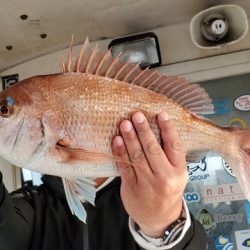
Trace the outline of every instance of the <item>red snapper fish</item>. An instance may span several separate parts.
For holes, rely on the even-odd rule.
[[[156,120],[156,115],[161,111],[166,111],[175,122],[180,136],[187,153],[187,159],[195,159],[196,155],[202,155],[209,151],[217,152],[229,163],[237,177],[238,181],[246,196],[250,201],[250,129],[228,128],[217,126],[202,118],[203,115],[214,113],[212,102],[205,90],[198,85],[191,83],[182,77],[161,75],[157,71],[143,70],[137,65],[122,62],[118,57],[113,58],[109,50],[106,54],[102,54],[97,47],[91,48],[87,38],[76,61],[72,59],[72,43],[70,47],[67,62],[62,64],[62,73],[49,75],[35,76],[21,81],[0,93],[0,155],[16,166],[22,167],[43,173],[62,177],[67,200],[72,213],[85,223],[86,213],[81,202],[86,200],[93,204],[95,199],[95,184],[93,180],[98,177],[104,177],[119,176],[115,162],[121,162],[121,159],[113,155],[111,147],[111,142],[115,135],[119,134],[119,123],[124,119],[130,119],[132,114],[137,111],[143,112],[147,118],[155,134],[160,141],[159,130]]]

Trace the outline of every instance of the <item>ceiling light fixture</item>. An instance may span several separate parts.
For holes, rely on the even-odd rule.
[[[141,34],[120,38],[113,40],[108,46],[113,56],[119,56],[120,60],[137,64],[138,62],[142,69],[156,67],[161,65],[161,58],[159,45],[157,36],[153,32]]]

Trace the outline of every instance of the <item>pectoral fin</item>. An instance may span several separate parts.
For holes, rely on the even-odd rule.
[[[92,150],[78,149],[66,147],[58,144],[56,146],[57,153],[58,151],[60,155],[60,157],[64,163],[72,163],[81,161],[83,162],[102,163],[114,163],[118,162],[125,163],[131,165],[131,163],[129,162],[125,162],[122,158],[115,156],[111,154],[100,152],[90,151]]]
[[[62,178],[67,201],[69,206],[72,213],[72,214],[76,215],[79,219],[85,223],[86,223],[86,219],[87,215],[84,207],[82,203],[81,202],[87,201],[94,205],[96,193],[95,184],[95,182],[87,178],[81,179],[81,180],[70,178]]]

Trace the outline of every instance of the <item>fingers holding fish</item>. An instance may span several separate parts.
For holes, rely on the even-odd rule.
[[[163,112],[160,112],[158,116],[158,123],[161,131],[161,135],[163,143],[163,148],[166,155],[168,159],[172,166],[176,168],[185,169],[184,166],[186,165],[185,152],[184,148],[181,142],[178,132],[176,128],[173,120],[169,120],[169,118],[167,114]]]
[[[132,166],[125,163],[117,163],[117,166],[120,173],[121,177],[123,181],[126,181],[126,183],[136,183],[137,181],[137,176],[136,176],[134,168]],[[130,162],[130,160],[123,138],[120,136],[116,136],[113,141],[113,149],[116,156],[121,157],[124,161],[125,162]]]
[[[120,128],[123,139],[127,150],[128,156],[134,168],[136,175],[140,177],[140,180],[143,176],[147,176],[147,177],[152,175],[152,171],[149,164],[146,156],[144,152],[139,139],[134,128],[132,123],[129,120],[125,120],[121,122]]]
[[[166,227],[178,218],[182,210],[182,195],[186,184],[186,180],[172,165],[157,140],[145,116],[141,113],[136,112],[132,117],[132,123],[127,120],[122,122],[120,128],[122,137],[115,137],[113,145],[114,149],[114,153],[121,157],[126,161],[130,160],[134,167],[129,167],[122,164],[118,163],[118,168],[120,171],[122,180],[121,189],[121,197],[125,208],[130,217],[137,223],[140,228],[146,235],[157,238],[162,236]],[[164,126],[165,121],[160,121],[164,133],[171,133],[171,131],[166,130]],[[132,175],[133,171],[130,170],[134,170],[134,175]]]
[[[146,118],[142,113],[136,112],[132,117],[133,124],[134,126],[139,140],[144,153],[151,169],[152,173],[156,174],[165,175],[168,169],[165,169],[170,167],[172,167],[171,166],[165,154],[157,140]]]

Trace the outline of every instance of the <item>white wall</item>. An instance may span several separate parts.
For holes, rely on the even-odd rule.
[[[247,36],[238,43],[218,49],[203,50],[196,47],[192,44],[189,32],[189,23],[181,23],[152,30],[157,35],[159,40],[163,67],[158,68],[160,71],[171,75],[174,74],[183,75],[193,80],[198,81],[223,77],[225,73],[227,76],[240,74],[249,72],[250,54],[250,32],[248,32]],[[60,64],[67,56],[67,50],[65,49],[54,53],[40,57],[22,64],[0,73],[1,76],[10,74],[19,73],[20,79],[22,79],[39,74],[46,74],[60,72]],[[100,49],[106,51],[111,39],[99,41]],[[81,46],[74,47],[75,55],[76,57]],[[219,71],[223,68],[222,72]]]
[[[20,169],[12,165],[4,159],[2,158],[0,158],[0,171],[2,172],[3,176],[3,181],[8,191],[10,192],[16,189],[21,186]]]

